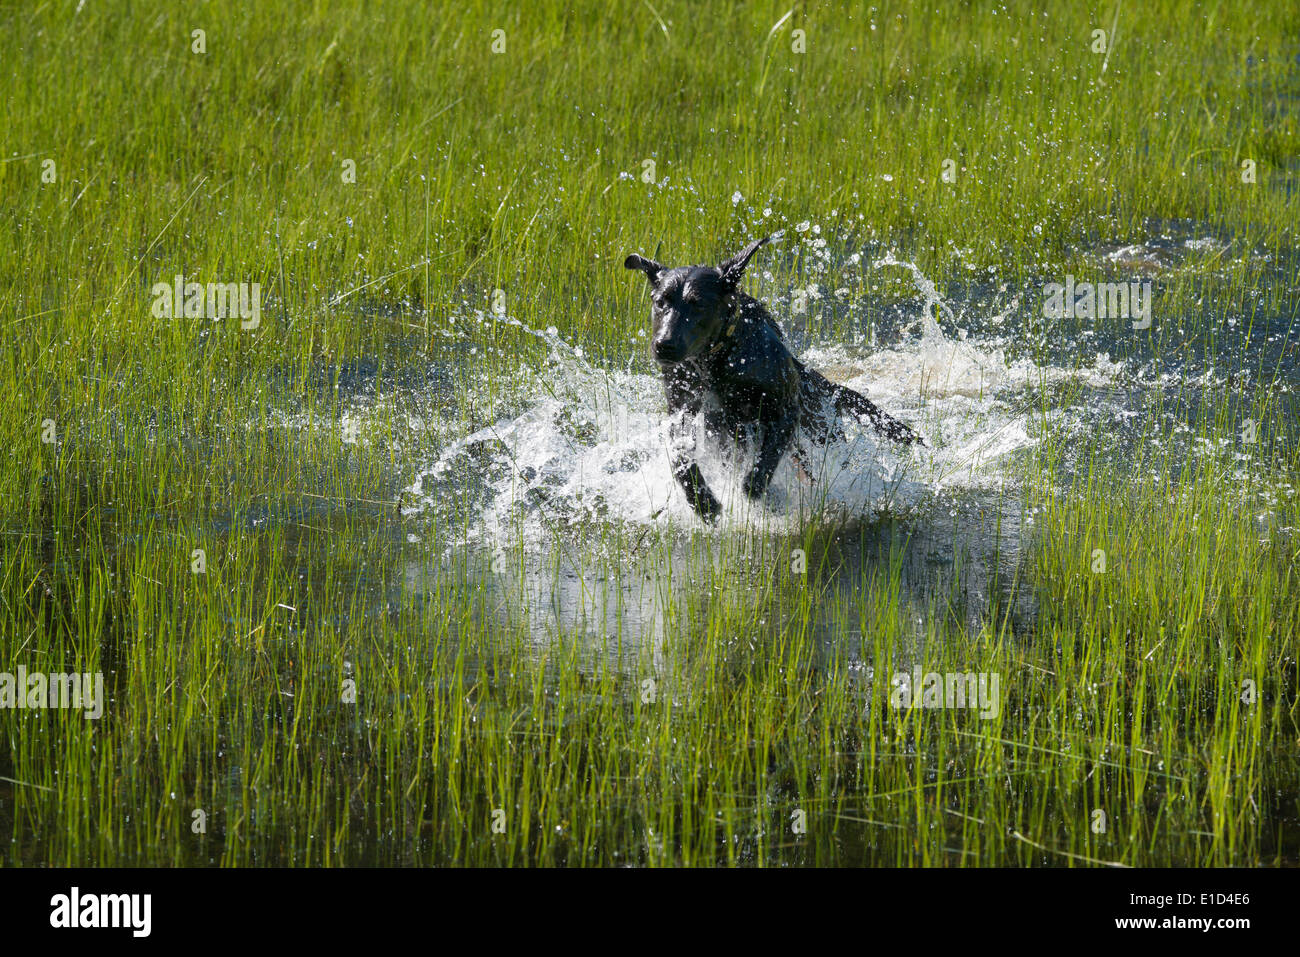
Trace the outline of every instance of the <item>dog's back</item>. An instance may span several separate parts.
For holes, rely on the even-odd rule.
[[[790,351],[779,324],[764,305],[754,298],[742,293],[738,309],[746,334],[754,340],[759,336],[774,335],[797,369],[800,377],[800,428],[806,436],[821,444],[833,439],[843,439],[843,431],[837,418],[846,413],[867,421],[876,431],[893,441],[904,444],[923,443],[919,436],[907,426],[885,413],[863,395],[832,380],[818,371],[807,366]]]

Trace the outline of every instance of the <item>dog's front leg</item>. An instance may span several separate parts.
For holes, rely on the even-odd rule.
[[[683,490],[688,502],[696,513],[706,522],[713,523],[719,515],[721,507],[716,497],[711,491],[697,463],[692,460],[687,453],[674,450],[671,463],[673,475]]]
[[[667,378],[667,396],[670,413],[681,415],[669,425],[670,465],[674,477],[683,490],[689,505],[705,521],[711,524],[715,522],[721,510],[720,503],[709,488],[700,468],[694,459],[695,439],[689,418],[696,415],[702,407],[699,384],[691,370],[679,369]]]
[[[777,417],[765,425],[761,448],[756,463],[743,482],[743,492],[752,499],[759,498],[766,492],[773,474],[783,455],[791,443],[798,421],[798,411],[792,402],[783,405]]]

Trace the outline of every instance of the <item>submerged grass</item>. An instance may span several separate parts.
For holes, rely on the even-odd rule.
[[[1289,4],[1003,5],[819,7],[739,3],[712,8],[468,3],[443,11],[408,4],[214,3],[193,12],[149,4],[0,11],[5,127],[0,177],[7,241],[0,258],[0,671],[104,672],[109,700],[98,722],[73,711],[0,709],[0,862],[19,864],[1296,864],[1300,837],[1296,439],[1288,399],[1294,380],[1297,11]],[[839,342],[880,326],[911,284],[848,255],[863,248],[901,251],[948,290],[1037,294],[1039,282],[1153,271],[1161,299],[1154,328],[1108,339],[1116,353],[1175,375],[1196,342],[1235,380],[1206,382],[1195,418],[1149,409],[1126,456],[1055,429],[1044,386],[1037,447],[995,511],[1022,518],[1013,530],[980,526],[1020,557],[988,569],[982,597],[948,581],[913,590],[902,581],[916,525],[951,520],[937,510],[880,527],[813,523],[794,536],[562,525],[543,548],[510,547],[498,560],[457,546],[466,516],[417,523],[398,509],[419,443],[407,406],[456,435],[478,427],[541,350],[519,327],[464,323],[501,289],[510,316],[534,328],[554,327],[609,365],[639,364],[644,291],[619,266],[633,249],[670,260],[716,258],[756,233],[785,228],[789,238],[754,284],[779,298],[810,282],[850,286],[854,311],[822,310],[802,333]],[[187,280],[262,283],[262,325],[152,317],[150,286],[181,273]],[[891,705],[892,677],[913,672],[998,674],[997,713]],[[1012,319],[1007,347],[1040,358],[1089,331],[1088,321],[1041,329],[1037,298]],[[1105,251],[1168,235],[1221,242],[1154,265],[1107,261]],[[584,590],[577,624],[511,585],[549,580]],[[632,594],[653,610],[654,640],[626,632],[617,604]],[[348,433],[358,400],[373,408],[364,442]],[[1262,425],[1253,445],[1240,438],[1244,417]]]

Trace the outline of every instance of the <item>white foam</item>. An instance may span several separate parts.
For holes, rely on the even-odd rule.
[[[1044,383],[1081,373],[1006,359],[1004,349],[994,342],[949,339],[935,318],[936,312],[955,325],[953,312],[915,265],[888,257],[875,265],[907,267],[924,302],[917,323],[921,331],[893,348],[866,354],[841,346],[811,348],[801,358],[813,367],[850,366],[853,374],[843,381],[925,435],[928,449],[900,448],[849,422],[846,441],[812,449],[815,482],[809,485],[786,457],[776,471],[768,496],[760,504],[748,501],[739,488],[753,454],[699,438],[695,453],[706,478],[724,506],[720,530],[761,525],[775,530],[796,528],[813,510],[859,516],[906,509],[930,502],[938,492],[1015,482],[1014,453],[1034,445],[1029,413],[1035,402],[1026,394]],[[485,543],[543,540],[560,525],[592,521],[701,527],[670,472],[668,419],[661,381],[655,375],[597,368],[553,330],[537,331],[510,317],[478,314],[477,319],[515,325],[547,344],[548,358],[544,370],[525,370],[518,386],[524,409],[454,441],[421,467],[407,494],[407,515],[436,509],[440,501],[463,494],[467,479],[490,476],[479,524],[470,535]],[[1104,383],[1122,369],[1102,355],[1095,368],[1082,374]]]

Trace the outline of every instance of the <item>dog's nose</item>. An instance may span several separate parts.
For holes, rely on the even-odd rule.
[[[652,351],[656,360],[662,362],[674,362],[680,360],[681,356],[681,350],[676,344],[669,340],[655,340],[652,344]]]

